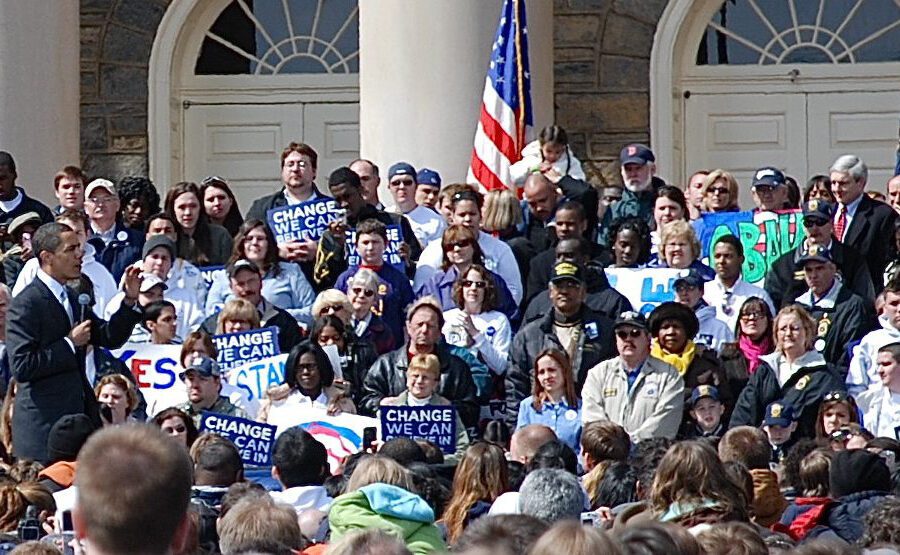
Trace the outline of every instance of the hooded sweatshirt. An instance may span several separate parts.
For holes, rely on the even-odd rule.
[[[298,486],[278,492],[270,492],[271,497],[278,502],[290,505],[294,508],[298,515],[303,511],[313,509],[327,512],[333,500],[328,494],[326,489],[322,486]]]
[[[735,341],[733,331],[722,321],[716,317],[716,308],[705,304],[701,307],[694,310],[699,323],[699,330],[694,340],[696,343],[705,345],[712,350],[719,352],[723,343],[729,343]]]
[[[868,389],[876,388],[880,382],[876,362],[878,350],[888,344],[900,341],[900,330],[894,327],[886,316],[883,315],[877,319],[882,329],[870,332],[863,337],[858,346],[854,348],[846,380],[848,391],[854,397]]]
[[[430,506],[420,497],[400,487],[381,483],[376,483],[363,487],[356,491],[339,496],[332,504],[328,515],[332,541],[336,541],[346,535],[355,531],[376,528],[385,532],[404,542],[409,550],[414,554],[425,554],[446,551],[439,529],[434,524],[434,513]]]

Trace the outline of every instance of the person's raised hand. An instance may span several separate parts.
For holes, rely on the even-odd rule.
[[[125,294],[125,301],[130,301],[130,303],[125,303],[130,305],[137,301],[142,280],[141,273],[141,268],[134,266],[130,266],[125,271],[123,283],[123,287]]]

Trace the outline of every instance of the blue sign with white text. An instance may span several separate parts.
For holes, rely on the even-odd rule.
[[[387,441],[394,438],[401,437],[412,439],[422,439],[433,442],[446,454],[453,454],[456,449],[457,420],[455,406],[382,406],[379,410],[382,440]]]
[[[222,370],[228,370],[247,363],[256,361],[280,354],[280,349],[278,341],[278,327],[269,327],[259,329],[213,336],[218,355],[217,361]]]
[[[295,205],[274,208],[267,211],[267,222],[275,237],[277,244],[281,244],[292,241],[319,240],[329,224],[339,218],[336,202],[330,198],[320,198]]]
[[[402,272],[405,272],[405,265],[400,254],[400,246],[403,241],[402,231],[399,225],[386,226],[388,241],[383,256],[384,263],[389,265]],[[346,245],[348,262],[348,266],[356,266],[361,264],[361,259],[357,251],[356,238],[356,229],[346,230]]]
[[[271,452],[274,444],[276,427],[243,418],[204,411],[201,417],[200,431],[207,431],[224,437],[233,443],[240,453],[242,461],[247,465],[258,466],[271,466]]]

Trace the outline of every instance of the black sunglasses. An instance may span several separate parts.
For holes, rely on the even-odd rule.
[[[641,336],[643,332],[642,330],[635,328],[631,328],[633,329],[625,330],[621,329],[616,331],[616,336],[620,339],[624,340],[629,338],[636,338]]]

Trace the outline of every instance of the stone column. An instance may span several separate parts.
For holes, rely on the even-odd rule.
[[[0,4],[0,149],[10,152],[16,160],[18,172],[18,184],[25,187],[29,195],[55,205],[51,177],[66,164],[79,164],[79,2],[52,0],[3,0]]]
[[[428,166],[441,173],[444,183],[464,181],[469,166],[491,47],[499,18],[502,0],[381,0],[377,2],[360,2],[360,98],[361,154],[379,165],[384,173],[393,162],[405,160],[418,167]],[[527,9],[533,105],[536,129],[553,121],[553,1],[528,0]],[[386,189],[381,192],[383,201],[390,197]]]

